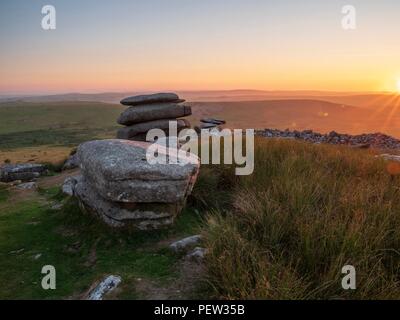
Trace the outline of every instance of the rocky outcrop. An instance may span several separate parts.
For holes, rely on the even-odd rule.
[[[115,227],[132,226],[140,230],[157,229],[172,224],[184,205],[187,197],[191,192],[199,170],[199,159],[194,155],[190,162],[183,162],[178,157],[178,164],[151,164],[147,161],[146,153],[151,144],[142,142],[112,139],[108,140],[90,141],[79,146],[77,153],[81,169],[82,176],[67,185],[73,187],[72,192],[80,201],[82,207],[87,211],[95,214],[108,224]],[[169,152],[168,148],[162,148],[160,152]]]
[[[26,164],[7,164],[0,167],[0,182],[10,182],[18,180],[25,181],[30,181],[34,179],[39,177],[47,171],[46,166],[39,164],[33,164],[30,163]]]
[[[166,136],[171,136],[178,133],[169,132],[169,126],[171,121],[177,121],[177,126],[178,132],[186,128],[190,128],[190,123],[186,120],[180,118],[191,115],[191,107],[186,105],[180,104],[185,101],[180,99],[175,93],[157,93],[159,94],[144,95],[129,97],[122,100],[121,104],[129,106],[119,117],[117,123],[126,126],[118,130],[116,138],[121,139],[141,141],[146,141],[147,132],[153,129],[160,129],[164,131]]]
[[[381,133],[363,134],[357,135],[343,134],[332,131],[330,133],[324,134],[318,133],[311,130],[297,131],[283,130],[285,131],[275,129],[256,130],[256,135],[262,136],[268,138],[275,138],[298,139],[307,141],[313,143],[323,143],[353,146],[359,148],[366,148],[370,147],[380,149],[400,149],[400,140]]]

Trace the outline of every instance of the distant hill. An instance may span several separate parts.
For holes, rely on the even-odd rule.
[[[270,128],[298,130],[311,129],[320,132],[336,131],[345,133],[356,134],[374,132],[382,132],[393,136],[400,137],[400,110],[386,101],[380,107],[356,106],[342,102],[349,101],[356,101],[344,96],[331,98],[339,100],[339,103],[314,99],[286,99],[255,101],[237,101],[191,102],[193,114],[189,119],[193,126],[199,123],[200,119],[204,117],[224,118],[230,128],[248,128],[261,129]],[[121,111],[125,109],[122,105],[99,102],[70,101],[24,102],[20,101],[0,103],[0,135],[13,134],[13,139],[7,145],[21,144],[15,142],[17,138],[14,133],[19,132],[22,138],[24,132],[31,132],[37,130],[48,130],[49,134],[53,132],[77,130],[79,134],[86,136],[90,131],[93,137],[103,132],[107,136],[113,136],[118,127],[116,120]],[[366,103],[368,99],[364,96],[359,96],[357,101]],[[4,136],[0,145],[5,145],[6,140]],[[103,98],[107,98],[105,93]],[[37,135],[42,136],[42,132]],[[59,136],[64,136],[61,132]]]
[[[372,107],[386,103],[389,103],[397,97],[389,93],[351,93],[319,91],[274,91],[252,90],[210,90],[206,91],[176,91],[182,98],[192,102],[216,102],[253,101],[276,100],[322,100],[337,103],[365,107]],[[118,103],[123,98],[127,96],[150,93],[142,91],[136,91],[132,92],[116,92],[94,93],[73,93],[50,95],[24,96],[0,96],[0,102],[14,102],[18,101],[29,102],[48,102],[71,101],[86,101],[110,103]]]
[[[249,101],[229,102],[200,102],[192,103],[193,114],[192,118],[194,123],[203,117],[212,116],[225,119],[230,127],[235,128],[272,128],[297,130],[312,129],[321,132],[337,131],[346,133],[357,134],[371,132],[381,132],[398,137],[400,137],[400,111],[392,107],[384,112],[379,112],[379,109],[374,109],[341,104],[318,100],[302,100],[290,99],[287,100]]]

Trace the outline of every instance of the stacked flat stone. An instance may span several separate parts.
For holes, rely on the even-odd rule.
[[[98,216],[111,227],[131,227],[141,230],[158,229],[172,224],[184,205],[187,197],[190,193],[196,180],[200,165],[198,157],[194,155],[190,162],[181,163],[178,155],[178,164],[150,164],[146,158],[147,149],[153,144],[143,142],[113,139],[87,142],[79,146],[77,153],[81,169],[81,176],[75,178],[72,194],[78,198],[82,208]],[[168,153],[168,149],[164,148],[158,151]]]
[[[130,106],[118,118],[117,122],[125,127],[118,130],[116,138],[121,139],[141,141],[146,141],[146,135],[149,130],[154,129],[162,129],[166,134],[166,136],[170,136],[169,130],[169,122],[175,120],[177,123],[178,132],[186,128],[190,127],[189,121],[181,118],[192,114],[190,106],[181,104],[186,100],[179,99],[178,95],[171,93],[157,93],[157,94],[133,96],[126,98],[121,101],[121,105]]]

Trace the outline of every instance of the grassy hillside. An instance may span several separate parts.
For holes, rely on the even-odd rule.
[[[205,231],[210,254],[207,260],[209,279],[215,296],[220,298],[239,299],[259,298],[272,299],[332,299],[343,298],[366,299],[400,298],[400,177],[389,175],[387,164],[365,151],[356,151],[345,147],[317,146],[299,142],[264,140],[258,140],[256,150],[255,173],[247,177],[234,177],[233,168],[204,167],[194,193],[200,205],[208,212],[208,222]],[[357,290],[344,291],[341,286],[341,267],[349,264],[355,266],[357,273]]]
[[[71,149],[82,142],[98,138],[107,138],[114,137],[117,129],[116,119],[123,109],[123,106],[93,102],[52,102],[44,103],[12,102],[0,104],[0,163],[8,160],[12,162],[25,162],[29,161],[50,162],[59,162],[67,157]]]
[[[152,298],[196,298],[263,299],[345,299],[400,298],[400,177],[388,174],[400,171],[367,151],[327,145],[315,145],[294,141],[256,139],[255,173],[244,178],[235,176],[233,166],[203,165],[192,195],[174,227],[162,232],[121,233],[112,231],[92,217],[82,213],[74,199],[67,200],[59,192],[59,188],[53,181],[63,182],[64,177],[46,177],[39,179],[40,192],[0,189],[0,298],[80,298],[93,282],[107,274],[120,274],[123,279],[122,285],[112,298],[121,299]],[[182,237],[195,234],[200,231],[205,235],[205,246],[209,249],[205,262],[206,269],[201,273],[193,266],[182,268],[184,261],[167,250],[168,244]],[[57,291],[43,291],[40,286],[40,267],[46,263],[57,266]],[[342,267],[348,264],[355,266],[357,273],[357,290],[347,292],[341,288]],[[64,202],[61,210],[52,209],[53,204]]]

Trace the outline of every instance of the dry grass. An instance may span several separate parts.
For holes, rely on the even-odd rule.
[[[204,169],[194,193],[195,199],[209,210],[208,226],[205,231],[209,250],[207,265],[210,283],[216,297],[234,299],[389,299],[400,298],[400,177],[389,175],[386,163],[375,158],[371,152],[340,147],[308,144],[299,142],[257,139],[255,171],[252,176],[236,178],[231,168],[217,166]],[[346,291],[341,287],[342,267],[348,264],[355,266],[357,273],[357,290]]]
[[[42,146],[32,147],[23,148],[8,150],[1,150],[0,155],[0,165],[7,162],[14,163],[25,163],[29,162],[42,163],[59,163],[65,161],[68,157],[71,151],[72,147]]]

